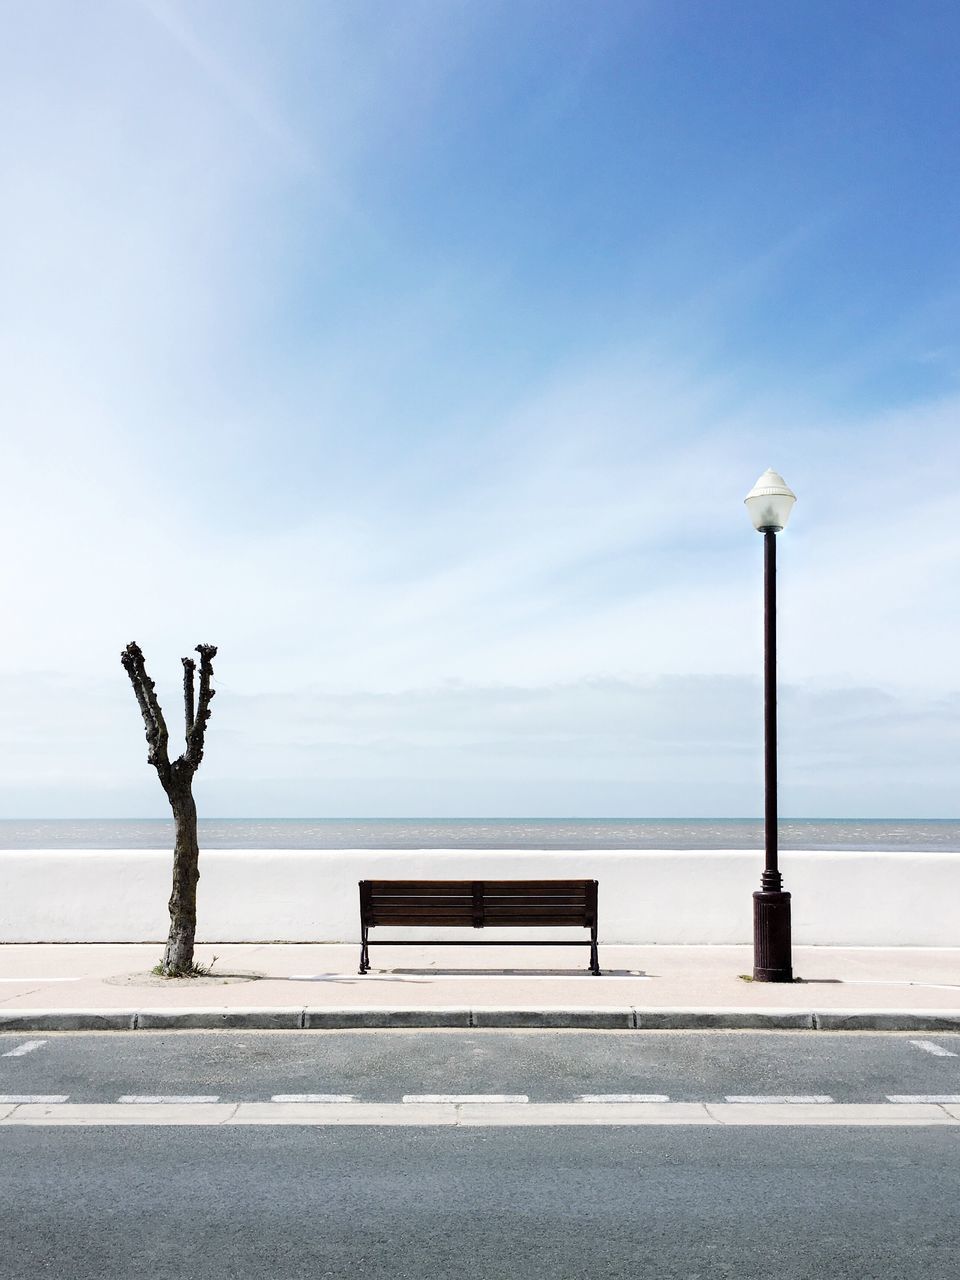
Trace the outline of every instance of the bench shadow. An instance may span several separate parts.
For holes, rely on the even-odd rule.
[[[449,976],[453,977],[468,976],[516,976],[531,977],[542,976],[589,979],[595,977],[589,970],[528,968],[521,969],[507,968],[431,968],[398,968],[380,971],[370,969],[370,975],[385,976],[391,974],[401,976]],[[601,976],[648,978],[653,976],[643,971],[603,968]]]
[[[281,979],[290,982],[313,982],[346,983],[361,982],[366,978],[373,976],[389,981],[396,981],[402,979],[393,976],[390,971],[380,971],[370,970],[369,974],[361,975],[356,973],[344,974],[288,975]]]

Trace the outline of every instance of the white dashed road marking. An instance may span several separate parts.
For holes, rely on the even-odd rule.
[[[423,1104],[481,1104],[485,1103],[500,1104],[511,1104],[528,1103],[530,1098],[526,1095],[474,1094],[457,1095],[453,1094],[428,1094],[424,1095],[403,1095],[402,1103]]]
[[[30,1040],[3,1054],[2,1057],[14,1057],[23,1056],[30,1052],[39,1048],[46,1044],[47,1040]]]
[[[67,1102],[69,1095],[31,1095],[1,1094],[0,1099],[0,1104],[13,1104],[17,1105],[30,1104],[59,1104]]]
[[[918,1048],[936,1056],[957,1057],[958,1054],[942,1046],[927,1040],[911,1040],[909,1043]]]
[[[761,1105],[774,1105],[823,1104],[832,1104],[834,1100],[830,1095],[768,1095],[748,1096],[726,1095],[726,1103]]]
[[[929,1095],[887,1095],[887,1100],[891,1103],[926,1103],[942,1105],[960,1105],[960,1094],[931,1094]]]
[[[217,1103],[220,1095],[123,1095],[116,1100],[122,1104],[153,1104],[174,1105],[183,1104],[187,1105]]]
[[[670,1101],[669,1095],[651,1094],[612,1093],[610,1094],[580,1095],[578,1101],[582,1103],[665,1103]]]
[[[304,1093],[306,1094],[289,1094],[275,1095],[271,1096],[271,1102],[276,1103],[294,1104],[299,1103],[325,1103],[329,1104],[346,1103],[353,1103],[356,1095],[336,1094]]]

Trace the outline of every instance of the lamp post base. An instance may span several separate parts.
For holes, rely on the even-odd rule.
[[[761,890],[753,893],[754,911],[754,960],[753,981],[793,983],[791,948],[791,915],[790,896],[789,892]]]

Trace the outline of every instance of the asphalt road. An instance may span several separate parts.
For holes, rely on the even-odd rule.
[[[149,1280],[348,1280],[514,1280],[734,1280],[917,1280],[956,1275],[960,1216],[960,1130],[955,1127],[598,1127],[283,1127],[97,1126],[0,1127],[0,1279]],[[330,1092],[395,1102],[408,1093],[522,1093],[537,1101],[565,1101],[586,1093],[658,1093],[679,1100],[719,1100],[734,1094],[828,1094],[838,1101],[879,1102],[891,1094],[960,1093],[960,1037],[803,1033],[395,1032],[137,1033],[0,1036],[0,1094],[58,1094],[74,1101],[113,1102],[123,1094],[198,1094],[251,1102],[286,1093]]]
[[[728,1280],[775,1276],[783,1280],[925,1280],[956,1275],[960,1190],[960,1145],[954,1130],[481,1129],[308,1129],[209,1130],[180,1128],[10,1130],[3,1133],[0,1176],[3,1216],[0,1274],[5,1280],[50,1275],[76,1280],[286,1280],[361,1277],[365,1280],[580,1280]]]
[[[837,1102],[881,1102],[891,1095],[960,1095],[960,1034],[928,1036],[850,1033],[435,1031],[88,1033],[0,1035],[0,1095],[57,1095],[75,1102],[112,1102],[125,1095],[202,1095],[226,1101],[265,1101],[278,1094],[324,1093],[352,1095],[359,1101],[399,1102],[405,1094],[524,1094],[532,1101],[567,1102],[583,1094],[631,1093],[663,1095],[674,1101],[721,1101],[731,1095],[825,1095]],[[37,1046],[16,1056],[3,1056],[25,1044]]]

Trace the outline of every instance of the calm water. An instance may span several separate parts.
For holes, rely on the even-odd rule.
[[[351,848],[576,849],[710,849],[763,848],[762,824],[759,820],[509,819],[326,819],[318,820],[200,820],[201,845],[210,848],[290,848],[323,849]],[[960,851],[960,820],[853,819],[833,820],[806,819],[781,822],[780,841],[782,848],[807,849],[921,851]],[[167,820],[0,820],[0,848],[170,848],[173,828]]]

